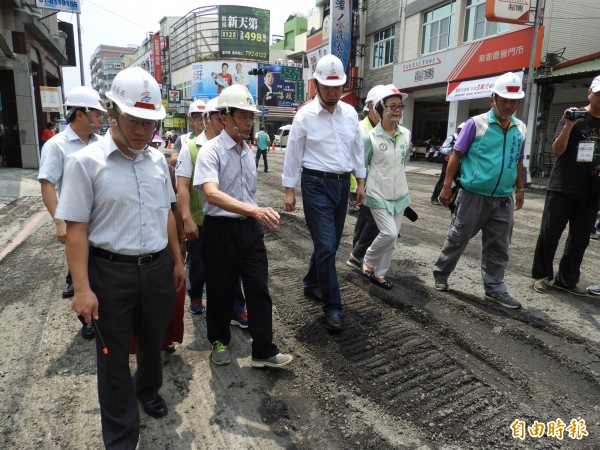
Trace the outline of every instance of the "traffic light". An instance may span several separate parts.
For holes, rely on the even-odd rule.
[[[252,69],[248,71],[248,74],[251,75],[265,75],[268,71],[268,69],[264,69],[264,68],[262,69]]]

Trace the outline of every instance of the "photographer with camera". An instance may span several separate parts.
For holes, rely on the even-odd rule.
[[[594,226],[599,206],[600,190],[600,159],[598,155],[600,148],[600,75],[593,80],[588,92],[589,105],[584,108],[568,108],[558,124],[552,148],[552,152],[557,158],[550,176],[542,220],[532,268],[532,276],[537,279],[533,287],[538,292],[545,292],[552,286],[576,295],[586,296],[586,291],[577,287],[580,276],[580,268],[585,251],[589,243],[590,231]],[[554,276],[553,261],[560,238],[568,223],[569,229],[564,251],[560,261],[558,273]]]

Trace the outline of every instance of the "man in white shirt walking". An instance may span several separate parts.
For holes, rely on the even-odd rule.
[[[318,95],[313,101],[299,110],[294,119],[289,137],[282,177],[282,183],[285,190],[284,211],[293,211],[295,207],[295,190],[300,172],[302,195],[305,216],[314,246],[309,265],[308,272],[303,281],[305,295],[323,301],[326,318],[326,327],[330,332],[343,330],[341,297],[335,264],[336,253],[342,237],[348,202],[350,173],[354,172],[357,179],[356,204],[361,205],[364,198],[364,180],[366,173],[362,140],[362,133],[357,114],[351,106],[339,101],[346,79],[342,62],[332,54],[319,59],[313,76]]]

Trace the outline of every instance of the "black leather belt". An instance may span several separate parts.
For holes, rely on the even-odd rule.
[[[90,252],[94,255],[112,261],[135,264],[138,266],[142,266],[150,263],[158,259],[164,250],[159,251],[154,253],[136,256],[134,255],[124,255],[111,252],[100,248],[94,247],[90,247]]]
[[[348,180],[350,177],[350,172],[344,173],[338,173],[324,172],[316,170],[306,168],[302,168],[302,173],[308,175],[326,178],[340,180]]]
[[[241,222],[246,220],[249,218],[246,216],[235,217],[221,216],[216,216],[206,215],[204,220],[208,219],[212,221],[233,222]]]

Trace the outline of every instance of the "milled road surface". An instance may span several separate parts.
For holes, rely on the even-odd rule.
[[[450,217],[446,209],[430,205],[429,196],[437,178],[413,172],[409,176],[413,206],[420,218],[416,223],[405,222],[388,277],[396,286],[389,292],[376,287],[344,263],[349,252],[355,217],[349,214],[337,264],[345,307],[346,331],[333,336],[325,331],[321,305],[304,297],[301,282],[312,247],[302,213],[301,194],[297,191],[297,212],[283,213],[279,228],[265,233],[270,263],[270,287],[273,299],[276,342],[296,358],[286,371],[263,371],[250,368],[249,334],[239,329],[233,329],[231,365],[222,368],[210,364],[204,317],[186,314],[184,341],[171,356],[166,354],[162,393],[169,406],[169,416],[157,421],[142,414],[141,449],[249,448],[355,449],[509,449],[600,448],[598,399],[600,392],[600,298],[576,297],[557,290],[541,295],[532,290],[529,274],[543,207],[544,191],[527,190],[524,210],[517,212],[506,280],[510,292],[524,304],[522,310],[507,310],[483,300],[479,236],[472,240],[450,281],[450,292],[435,291],[430,270],[444,241]],[[69,301],[60,298],[66,267],[63,247],[55,241],[53,224],[46,219],[35,226],[29,237],[0,263],[0,338],[4,344],[0,360],[0,448],[98,449],[102,447],[96,388],[93,343],[82,340]],[[259,172],[258,202],[282,210],[281,168],[284,153],[270,154],[270,173]],[[39,198],[24,197],[0,210],[0,229],[22,230],[43,206]],[[530,428],[536,420],[545,424],[560,419],[565,423],[563,440],[545,433],[536,439],[526,431],[523,440],[512,437],[511,425],[518,418]],[[600,281],[597,265],[600,242],[592,241],[583,261],[581,287]],[[570,436],[569,431],[582,433],[580,441]]]

